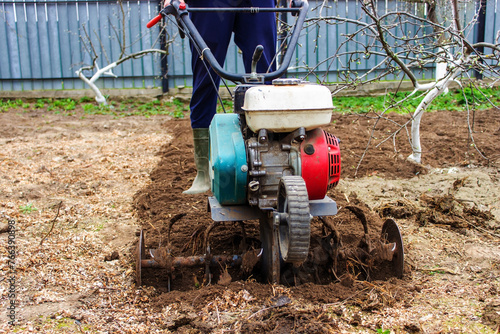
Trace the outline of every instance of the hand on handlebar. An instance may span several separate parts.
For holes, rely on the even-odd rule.
[[[164,3],[164,7],[167,7],[169,4],[170,6],[171,0],[165,0]],[[183,0],[179,0],[180,3],[185,3],[185,1]]]
[[[159,22],[160,22],[163,17],[169,14],[173,14],[177,13],[177,8],[184,10],[186,7],[185,0],[164,0],[164,8],[160,11],[159,15],[158,15],[147,23],[147,28],[151,28]],[[184,33],[180,30],[180,34],[183,39],[184,37]],[[176,1],[176,3],[172,4],[173,1]],[[179,19],[176,15],[176,17],[179,22]]]

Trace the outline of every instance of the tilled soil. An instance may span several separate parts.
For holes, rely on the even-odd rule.
[[[143,287],[135,286],[135,248],[138,230],[144,229],[147,249],[168,246],[174,256],[204,255],[204,232],[212,222],[207,211],[207,194],[183,196],[195,176],[192,138],[188,119],[130,117],[117,119],[107,116],[58,115],[37,111],[26,113],[7,112],[0,114],[2,193],[0,201],[4,224],[8,216],[17,220],[18,259],[16,273],[19,328],[35,331],[184,332],[373,332],[418,333],[496,331],[499,325],[500,255],[499,206],[500,186],[500,111],[493,109],[470,115],[473,139],[469,136],[466,113],[444,111],[425,114],[422,121],[423,164],[417,165],[406,160],[410,150],[405,124],[409,116],[391,114],[378,121],[370,115],[335,115],[327,130],[341,139],[342,177],[339,186],[328,194],[340,206],[338,215],[326,218],[339,234],[346,249],[355,249],[363,234],[361,222],[346,206],[361,208],[368,218],[371,239],[378,240],[382,224],[387,217],[393,217],[400,227],[405,245],[406,260],[404,278],[366,279],[366,269],[351,259],[335,263],[323,254],[321,244],[331,232],[317,217],[312,222],[311,253],[306,264],[297,270],[284,267],[283,285],[262,284],[258,262],[253,271],[245,272],[238,268],[213,268],[211,284],[204,280],[204,267],[174,270],[171,292],[167,292],[167,274],[163,269],[143,269]],[[244,223],[245,234],[238,223],[222,223],[209,234],[212,254],[240,254],[246,250],[260,248],[258,221]],[[3,280],[1,294],[2,309],[8,304],[7,287]],[[37,211],[26,212],[30,203]],[[172,227],[169,240],[167,234],[169,223]]]

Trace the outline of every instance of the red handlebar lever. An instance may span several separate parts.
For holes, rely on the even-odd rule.
[[[172,6],[174,5],[170,4],[162,9],[160,12],[160,14],[147,23],[147,28],[150,28],[157,24],[162,18],[162,17],[167,15],[177,13],[177,10]],[[178,10],[184,11],[187,8],[185,3],[183,2],[179,2],[178,6]],[[179,18],[176,15],[177,19]]]
[[[155,17],[146,24],[147,28],[150,28],[156,25],[162,18],[163,17],[162,14],[159,14],[159,15]]]

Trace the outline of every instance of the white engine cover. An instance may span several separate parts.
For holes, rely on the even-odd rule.
[[[333,106],[331,92],[327,87],[319,85],[304,83],[289,85],[266,85],[251,87],[245,94],[245,98],[243,108],[248,126],[254,133],[261,129],[266,129],[275,132],[290,132],[300,127],[310,130],[323,126],[328,125],[331,121]]]

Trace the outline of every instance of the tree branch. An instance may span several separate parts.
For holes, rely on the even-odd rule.
[[[95,100],[100,104],[108,105],[105,97],[104,97],[95,83],[103,74],[113,75],[111,70],[122,63],[130,59],[137,59],[151,53],[155,53],[166,54],[166,51],[158,49],[148,49],[131,54],[124,57],[102,68],[97,70],[89,80],[83,73],[84,70],[93,70],[95,67],[85,67],[81,68],[75,72],[83,81],[89,85],[96,95]]]

